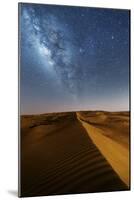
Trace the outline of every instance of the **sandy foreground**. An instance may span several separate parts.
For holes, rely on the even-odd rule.
[[[95,112],[83,112],[55,113],[39,115],[35,115],[21,116],[21,173],[21,179],[20,196],[24,197],[29,196],[66,194],[109,191],[128,190],[129,188],[129,113],[127,112],[114,113],[93,111]]]

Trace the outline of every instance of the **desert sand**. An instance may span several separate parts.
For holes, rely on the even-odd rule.
[[[124,171],[120,174],[118,169],[122,160],[125,165],[125,173],[129,173],[129,164],[125,164],[127,159],[128,163],[129,161],[129,113],[120,113],[116,119],[121,118],[120,122],[116,122],[114,113],[109,113],[110,118],[103,113],[95,111],[94,114],[90,112],[82,112],[56,113],[37,115],[29,115],[21,116],[21,155],[20,159],[21,173],[21,181],[20,196],[24,197],[28,196],[49,195],[66,194],[109,191],[128,190],[129,188],[129,175],[123,175]],[[128,152],[125,156],[125,161],[124,158],[124,153],[120,152],[120,158],[118,166],[114,168],[114,165],[108,157],[114,157],[115,155],[111,150],[115,152],[123,150],[123,149]],[[111,140],[116,143],[116,145],[107,152],[106,146],[110,146],[114,143],[106,144],[110,140],[105,140],[105,151],[103,147],[100,135]],[[92,131],[91,127],[95,127],[96,131]],[[109,123],[112,117],[113,123]],[[104,133],[100,133],[100,129],[104,131]],[[122,148],[119,148],[117,144],[119,144]],[[119,131],[122,127],[123,131]],[[98,135],[95,137],[92,135]]]
[[[77,113],[78,118],[86,129],[89,136],[110,164],[120,177],[125,184],[129,187],[130,183],[129,172],[129,138],[130,138],[129,133],[129,112],[102,112],[104,111],[98,112],[99,111],[95,112],[85,112]]]

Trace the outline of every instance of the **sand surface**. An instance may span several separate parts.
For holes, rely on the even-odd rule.
[[[129,187],[130,186],[129,167],[130,169],[129,162],[129,131],[129,112],[104,112],[100,111],[102,112],[81,112],[77,113],[77,116],[80,121],[87,131],[87,132],[89,136],[110,164],[120,177],[125,184]]]
[[[81,193],[94,192],[109,191],[128,190],[128,186],[121,179],[115,170],[114,170],[106,159],[106,158],[92,139],[83,125],[81,121],[78,120],[75,112],[71,112],[69,113],[54,113],[50,114],[38,115],[22,116],[21,119],[21,190],[20,192],[22,197],[28,196],[49,195],[62,194]],[[126,149],[127,146],[127,142],[122,142]]]

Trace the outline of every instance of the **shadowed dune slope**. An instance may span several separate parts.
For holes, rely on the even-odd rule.
[[[110,191],[127,190],[128,188],[121,180],[117,174],[97,148],[89,137],[86,131],[83,127],[81,123],[77,118],[76,113],[70,112],[72,113],[56,113],[40,115],[22,116],[21,119],[21,196],[26,197],[24,196],[50,195],[63,194],[80,193],[95,192]]]

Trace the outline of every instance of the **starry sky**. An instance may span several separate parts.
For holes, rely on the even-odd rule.
[[[129,10],[110,9],[79,7],[32,4],[21,3],[19,6],[19,21],[20,55],[20,96],[21,114],[29,114],[53,112],[84,110],[129,110],[129,14],[130,16]]]

